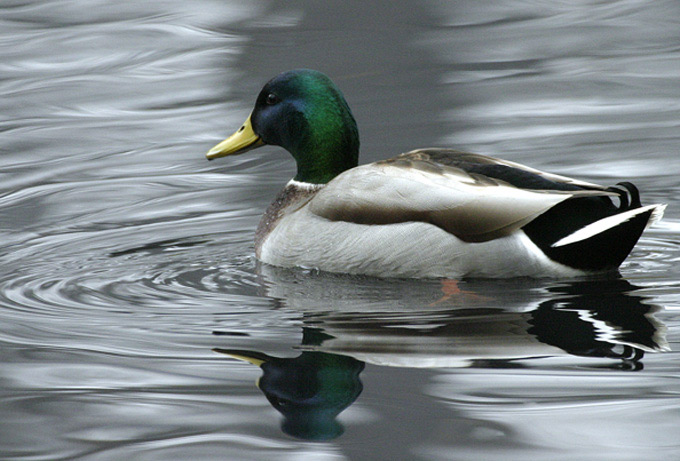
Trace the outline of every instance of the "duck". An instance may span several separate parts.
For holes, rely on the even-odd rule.
[[[644,230],[662,218],[666,204],[641,205],[639,190],[628,181],[608,187],[550,173],[509,161],[450,148],[421,148],[369,164],[359,165],[359,133],[355,119],[342,92],[326,74],[312,69],[297,69],[278,74],[264,85],[249,116],[238,130],[206,153],[208,160],[241,154],[265,145],[279,146],[288,151],[296,162],[297,172],[268,206],[255,232],[255,256],[263,263],[282,267],[389,278],[448,278],[575,277],[616,272],[636,244]]]

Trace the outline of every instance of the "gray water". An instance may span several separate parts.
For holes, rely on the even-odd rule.
[[[3,0],[0,11],[0,460],[213,460],[576,460],[680,460],[680,215],[677,204],[680,187],[680,3],[673,0],[548,2],[542,1],[448,2],[180,1],[130,2]],[[253,256],[253,233],[263,209],[293,173],[294,163],[282,149],[266,147],[247,155],[207,163],[203,154],[245,120],[262,84],[278,72],[297,67],[311,67],[328,73],[344,91],[361,129],[364,163],[425,146],[454,146],[605,184],[630,179],[642,190],[644,203],[669,203],[665,220],[645,234],[616,277],[591,280],[424,281],[375,279],[281,270],[258,265]]]

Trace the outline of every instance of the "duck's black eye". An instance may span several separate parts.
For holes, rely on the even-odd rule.
[[[279,98],[274,94],[273,93],[269,93],[266,98],[266,104],[271,105],[273,105],[279,102]]]

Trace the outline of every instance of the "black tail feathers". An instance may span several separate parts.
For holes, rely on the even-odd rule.
[[[627,182],[620,182],[613,186],[608,187],[606,190],[610,192],[614,192],[619,195],[620,203],[618,209],[621,211],[642,207],[639,191],[637,187],[631,183],[626,181]]]
[[[606,191],[615,192],[619,198],[618,206],[605,198],[573,198],[555,206],[524,227],[523,229],[529,238],[552,260],[570,267],[590,272],[601,272],[616,269],[629,254],[654,215],[656,207],[647,207],[643,210],[639,210],[642,206],[638,189],[631,182],[622,182],[610,187]]]

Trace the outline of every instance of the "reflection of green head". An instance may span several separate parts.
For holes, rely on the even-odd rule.
[[[350,357],[319,352],[304,352],[297,358],[278,358],[252,351],[217,349],[215,350],[260,366],[264,373],[257,384],[274,408],[283,415],[282,430],[289,435],[306,440],[332,440],[343,433],[343,427],[336,419],[337,415],[354,402],[363,390],[359,375],[365,364]]]
[[[343,431],[341,424],[336,421],[335,417],[357,399],[362,390],[359,374],[363,369],[364,364],[352,358],[343,356],[318,352],[303,352],[299,357],[290,359],[274,359],[262,364],[263,375],[259,382],[260,389],[264,392],[270,402],[285,418],[281,428],[291,436],[312,440],[328,440],[339,436]]]
[[[303,412],[295,414],[284,414],[284,419],[281,424],[281,428],[283,432],[289,435],[300,439],[314,441],[325,441],[334,439],[340,436],[344,431],[343,425],[336,420],[336,414],[332,412],[326,413],[321,411]]]

